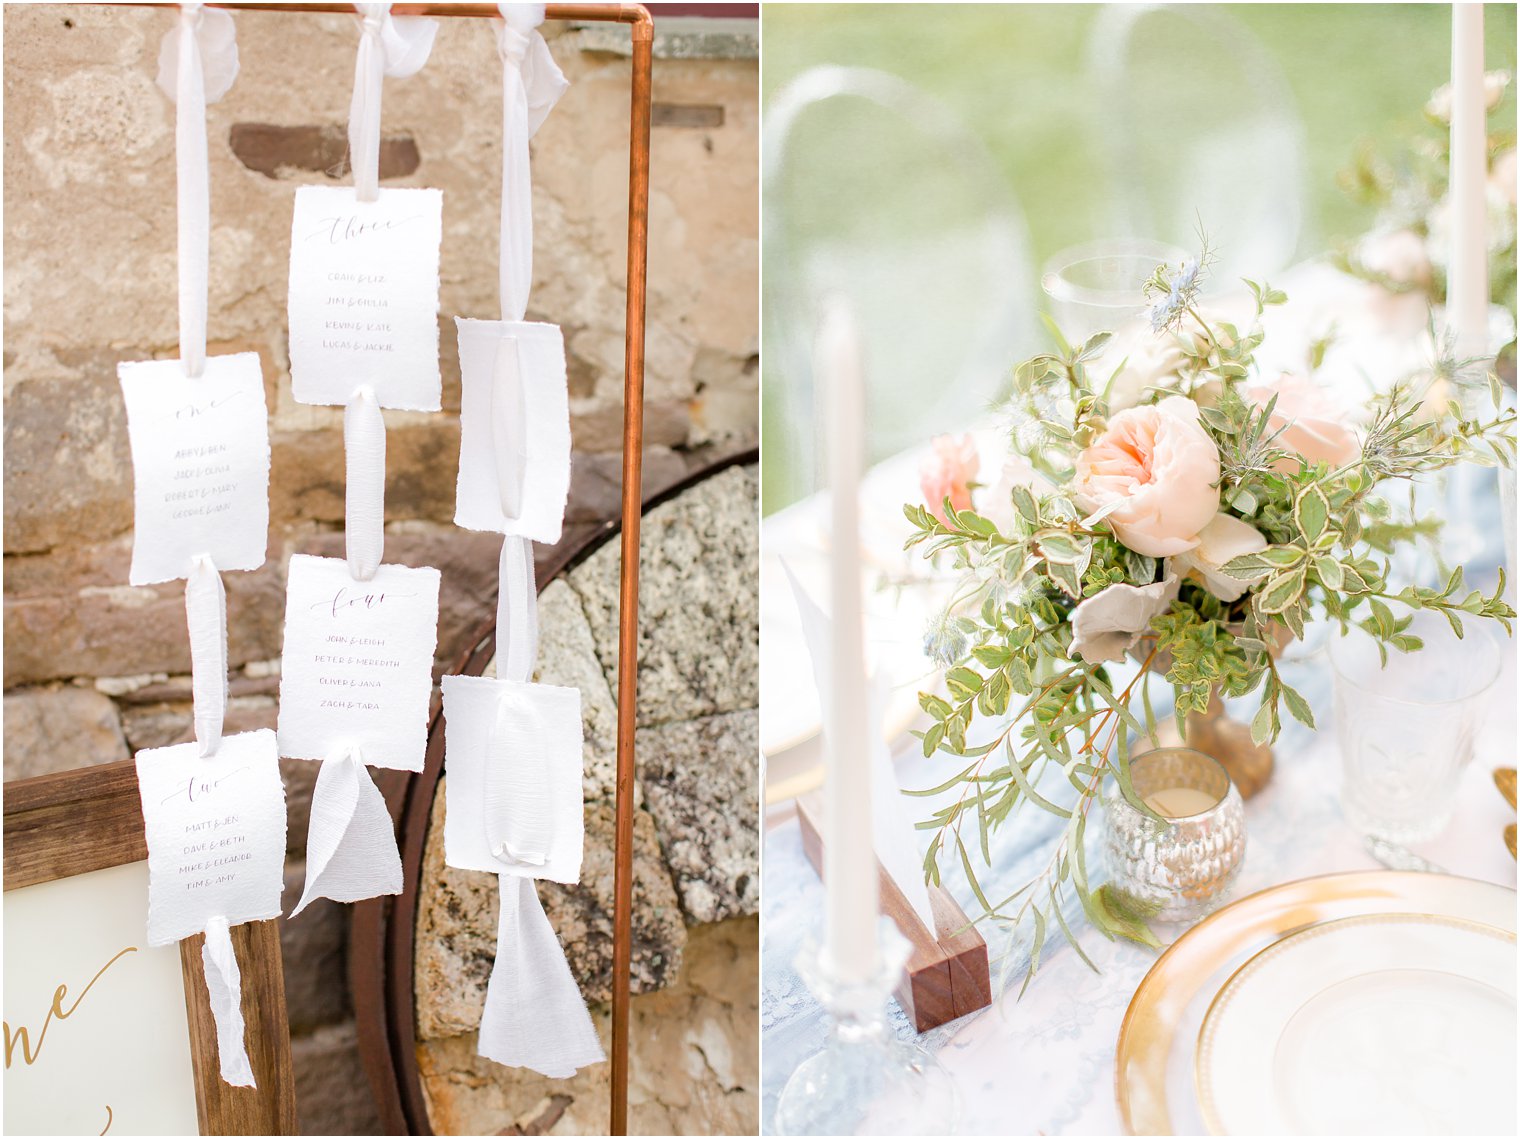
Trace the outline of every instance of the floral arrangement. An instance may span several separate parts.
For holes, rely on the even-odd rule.
[[[1395,292],[1421,292],[1437,304],[1445,301],[1449,218],[1448,192],[1451,95],[1449,85],[1435,91],[1424,109],[1423,128],[1411,132],[1406,145],[1389,158],[1380,157],[1369,145],[1362,146],[1351,167],[1340,175],[1341,186],[1356,200],[1376,211],[1373,229],[1353,244],[1345,245],[1337,255],[1341,268]],[[1487,137],[1489,179],[1487,191],[1491,299],[1515,316],[1517,277],[1517,172],[1513,104],[1505,98],[1511,79],[1509,72],[1497,71],[1485,75],[1486,107],[1492,123],[1502,106],[1510,108],[1508,129],[1490,126]]]
[[[993,485],[982,484],[972,441],[940,437],[923,472],[924,504],[907,504],[908,546],[953,563],[960,573],[953,598],[925,637],[928,651],[944,669],[945,695],[919,695],[931,722],[920,734],[925,757],[942,756],[952,765],[944,781],[918,795],[958,794],[919,826],[932,832],[925,874],[938,883],[941,857],[961,863],[987,919],[1032,924],[1031,978],[1052,924],[1075,946],[1060,903],[1074,891],[1088,919],[1106,933],[1155,944],[1142,914],[1130,913],[1108,889],[1089,889],[1083,837],[1091,804],[1111,780],[1134,807],[1156,817],[1137,797],[1128,778],[1130,738],[1157,738],[1151,679],[1169,682],[1178,716],[1205,711],[1212,689],[1232,697],[1260,694],[1250,733],[1259,744],[1276,739],[1284,713],[1314,727],[1311,705],[1280,675],[1273,651],[1315,616],[1371,633],[1384,653],[1421,648],[1401,610],[1438,610],[1461,637],[1463,616],[1498,620],[1508,631],[1514,612],[1502,599],[1465,589],[1459,568],[1439,587],[1390,585],[1388,555],[1428,525],[1404,519],[1386,495],[1395,485],[1462,462],[1513,465],[1515,412],[1501,409],[1497,381],[1489,376],[1495,412],[1471,419],[1458,401],[1431,397],[1451,390],[1468,361],[1442,360],[1416,382],[1398,383],[1357,410],[1343,405],[1311,375],[1261,376],[1254,362],[1263,311],[1287,298],[1268,285],[1246,282],[1256,302],[1251,328],[1204,318],[1197,297],[1209,258],[1158,268],[1147,285],[1152,321],[1116,369],[1103,366],[1112,337],[1105,332],[1027,360],[1014,370],[1008,461]],[[989,864],[991,836],[1026,804],[1062,817],[1066,824],[1043,872],[1006,897],[988,897],[973,870],[973,849]],[[1126,682],[1115,667],[1128,658],[1141,667]]]

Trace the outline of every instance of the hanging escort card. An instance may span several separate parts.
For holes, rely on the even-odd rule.
[[[148,850],[149,878],[148,941],[163,946],[204,931],[203,961],[208,992],[217,1029],[220,1070],[223,1081],[236,1086],[254,1086],[254,1078],[244,1045],[240,976],[230,938],[231,925],[279,917],[286,841],[285,799],[274,732],[260,730],[224,738],[214,757],[202,757],[194,743],[141,751],[135,756]]]
[[[278,731],[283,756],[320,761],[342,746],[357,748],[367,765],[413,771],[423,769],[441,577],[437,569],[382,565],[369,581],[354,580],[344,559],[293,555],[289,564]]]
[[[278,728],[281,755],[323,762],[314,793],[309,835],[306,886],[293,917],[319,896],[346,903],[402,890],[402,871],[389,812],[365,765],[420,771],[424,761],[441,577],[437,569],[381,565],[367,582],[354,578],[345,560],[294,555],[289,566]]]
[[[570,438],[564,346],[558,327],[524,321],[531,278],[532,237],[528,140],[566,85],[536,28],[545,16],[542,5],[503,4],[496,40],[503,68],[504,118],[501,253],[502,321],[458,320],[463,395],[461,453],[456,521],[462,527],[502,531],[497,628],[497,678],[444,676],[445,756],[445,861],[452,867],[496,873],[500,891],[498,951],[489,979],[478,1037],[478,1052],[497,1062],[561,1079],[605,1058],[586,1006],[538,898],[534,879],[578,883],[584,845],[581,704],[578,690],[531,683],[537,655],[537,615],[532,540],[558,541],[568,489]]]
[[[130,362],[119,365],[134,471],[135,534],[129,580],[132,585],[154,584],[186,577],[196,554],[205,554],[221,570],[254,570],[265,562],[270,460],[264,385],[256,353],[208,358],[202,376],[190,378],[181,360]]]
[[[274,732],[260,731],[222,738],[227,692],[227,613],[220,570],[255,570],[265,562],[270,458],[263,381],[255,353],[207,359],[210,205],[205,106],[227,92],[238,70],[234,25],[229,14],[185,3],[160,49],[158,84],[176,107],[180,359],[122,363],[117,369],[127,410],[134,476],[135,531],[129,582],[144,585],[184,578],[190,648],[195,742],[138,752],[136,768],[149,855],[149,941],[159,946],[204,932],[203,962],[223,1081],[240,1087],[255,1084],[244,1042],[240,976],[230,934],[232,925],[278,917],[283,880],[285,811]]]
[[[571,445],[566,364],[562,333],[557,325],[519,321],[491,321],[457,318],[461,372],[461,445],[455,523],[467,529],[495,531],[549,544],[560,540],[570,478]]]
[[[306,186],[296,190],[289,281],[289,349],[294,398],[302,403],[347,405],[358,378],[371,387],[381,407],[437,412],[442,407],[438,325],[442,192],[435,189],[382,189],[374,201],[358,201],[354,188]]]

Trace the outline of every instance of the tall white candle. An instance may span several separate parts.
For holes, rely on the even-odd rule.
[[[1488,354],[1488,262],[1486,240],[1486,113],[1484,83],[1483,16],[1481,3],[1457,3],[1452,5],[1452,50],[1449,197],[1450,241],[1447,296],[1447,327],[1456,337],[1458,355],[1466,357]]]
[[[829,490],[831,533],[830,588],[832,619],[829,662],[829,700],[824,712],[827,750],[824,855],[827,910],[825,965],[839,981],[862,981],[878,969],[878,871],[873,839],[868,735],[869,731],[862,629],[858,499],[864,463],[864,392],[860,346],[852,314],[843,300],[833,300],[824,307],[814,347],[814,382],[821,387],[819,445],[824,448]]]

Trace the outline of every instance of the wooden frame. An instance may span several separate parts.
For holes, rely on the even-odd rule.
[[[371,899],[355,904],[348,951],[349,975],[361,1054],[374,1089],[382,1128],[387,1134],[432,1134],[416,1056],[415,944],[418,886],[430,828],[434,796],[443,773],[444,735],[440,700],[435,697],[431,712],[425,765],[421,773],[380,772],[388,804],[399,823],[404,887],[401,895]],[[619,536],[619,524],[610,521],[588,534],[569,539],[541,553],[536,574],[539,592]],[[469,640],[470,647],[449,674],[480,676],[496,654],[494,598],[485,598],[480,605],[492,614]],[[758,450],[751,448],[699,469],[641,504],[645,513],[727,468],[758,463]]]
[[[258,1087],[236,1088],[221,1082],[215,1028],[206,993],[201,952],[202,934],[179,942],[200,1133],[205,1134],[287,1135],[296,1133],[294,1078],[289,1041],[280,940],[275,920],[240,924],[230,931],[241,973],[242,1012],[246,1023],[245,1043]],[[148,854],[134,762],[72,770],[4,784],[4,891],[12,890],[144,860]]]

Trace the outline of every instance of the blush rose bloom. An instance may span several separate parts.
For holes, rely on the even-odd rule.
[[[973,436],[967,434],[958,439],[950,435],[939,435],[932,440],[933,453],[925,459],[920,469],[920,485],[926,503],[933,514],[944,523],[943,502],[948,497],[955,510],[967,509],[972,505],[970,485],[979,472],[979,459]]]
[[[1278,446],[1300,456],[1307,463],[1326,462],[1333,470],[1355,460],[1361,453],[1360,437],[1349,421],[1352,413],[1324,387],[1296,374],[1284,373],[1276,380],[1254,383],[1245,389],[1245,396],[1258,407],[1264,407],[1275,393],[1278,399],[1268,426],[1274,431],[1281,430],[1275,441]],[[1293,473],[1302,465],[1289,458],[1278,461],[1277,468],[1281,473]]]
[[[1105,432],[1077,457],[1073,489],[1084,510],[1110,510],[1104,517],[1120,541],[1131,550],[1150,557],[1169,557],[1197,546],[1199,533],[1217,514],[1220,500],[1217,484],[1221,474],[1218,449],[1199,422],[1197,406],[1184,396],[1170,396],[1155,404],[1131,408],[1113,416]]]

